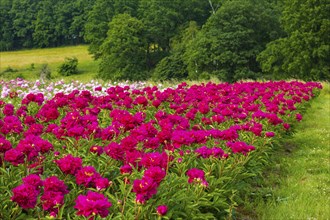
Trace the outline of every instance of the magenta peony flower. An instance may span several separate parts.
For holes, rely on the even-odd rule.
[[[302,115],[298,113],[294,116],[296,116],[296,120],[299,121],[303,120],[302,119]]]
[[[11,116],[5,116],[3,119],[3,124],[1,127],[0,132],[2,132],[4,134],[12,133],[16,133],[18,134],[22,132],[23,131],[23,127],[21,122],[19,118],[13,115]]]
[[[52,143],[51,145],[48,141],[44,140],[38,136],[33,135],[29,135],[22,139],[20,140],[16,148],[16,149],[21,151],[22,153],[26,155],[28,160],[31,161],[35,159],[38,155],[40,152],[45,153],[49,151],[49,150],[53,148]]]
[[[290,129],[290,125],[287,123],[283,123],[283,126],[285,130],[289,130]]]
[[[217,147],[213,147],[212,150],[212,156],[216,158],[227,158],[228,156],[229,155],[225,153],[222,148]]]
[[[250,145],[247,145],[245,142],[239,141],[235,142],[227,142],[226,146],[227,145],[230,149],[231,148],[233,153],[241,153],[245,155],[249,152],[255,150],[255,147]]]
[[[0,153],[4,153],[12,148],[12,146],[10,142],[11,141],[9,141],[2,137],[0,137]]]
[[[53,176],[46,178],[44,181],[44,191],[61,192],[62,194],[66,194],[70,192],[67,189],[67,187],[64,182],[65,181],[63,181],[59,179],[55,176]]]
[[[132,191],[136,193],[137,198],[141,198],[141,201],[150,199],[151,197],[157,193],[157,189],[158,185],[152,178],[145,176],[140,180],[138,179],[133,181],[133,189]]]
[[[205,181],[205,175],[204,171],[196,168],[193,168],[189,170],[185,173],[188,175],[189,179],[188,178],[188,183],[192,183],[195,182],[200,183],[204,181]]]
[[[103,148],[100,146],[91,146],[90,151],[90,152],[95,153],[99,156],[103,153]]]
[[[108,179],[107,178],[99,177],[101,178],[97,178],[95,181],[94,180],[96,189],[100,191],[100,190],[108,188],[110,185],[110,183]]]
[[[203,146],[199,148],[194,151],[198,154],[198,157],[207,158],[209,158],[212,154],[213,152],[211,151],[213,150],[205,146]]]
[[[116,160],[122,160],[124,156],[123,152],[123,148],[119,144],[115,142],[112,142],[104,148],[105,153],[112,158]]]
[[[101,175],[96,171],[94,167],[90,166],[85,166],[78,171],[75,176],[76,178],[76,183],[79,185],[83,185],[86,187],[95,187],[95,180],[101,177]]]
[[[156,208],[157,213],[159,216],[163,216],[166,215],[167,211],[168,211],[168,207],[165,205],[161,205]]]
[[[151,178],[159,185],[162,180],[163,180],[166,175],[166,172],[161,168],[157,166],[158,167],[151,167],[147,169],[144,173],[144,177],[149,177]]]
[[[70,154],[68,154],[68,155],[58,160],[55,160],[55,163],[58,165],[62,172],[66,174],[70,174],[75,175],[80,168],[81,170],[82,164],[82,159],[78,157],[74,157]]]
[[[23,164],[24,162],[24,154],[20,151],[16,149],[11,149],[5,152],[4,160],[9,162],[16,166],[19,164]]]
[[[143,194],[136,194],[136,197],[135,202],[140,205],[141,205],[145,204],[147,200],[145,195]]]
[[[76,205],[73,207],[78,210],[76,215],[81,215],[87,217],[91,217],[88,219],[94,219],[94,216],[99,215],[103,218],[107,217],[109,213],[109,209],[112,205],[104,195],[95,192],[89,191],[88,191],[87,195],[79,195],[76,200],[75,199]]]
[[[54,107],[54,104],[48,103],[46,103],[39,111],[36,116],[38,118],[45,122],[47,122],[55,120],[60,116],[60,114],[57,109],[55,105]]]
[[[120,167],[120,173],[123,174],[131,174],[132,172],[132,167],[129,165],[127,164]]]
[[[274,137],[275,135],[275,133],[273,132],[266,132],[265,135],[267,137]]]
[[[55,215],[56,216],[60,207],[64,204],[64,195],[60,192],[49,191],[45,191],[43,195],[41,196],[40,200],[42,204],[43,210],[47,211],[51,213],[54,213]]]
[[[151,153],[145,153],[142,158],[141,163],[144,167],[149,168],[149,167],[158,166],[164,168],[166,168],[167,164],[167,161],[168,157],[166,153],[165,152],[161,153],[157,152],[153,152]]]
[[[17,203],[18,205],[24,209],[33,208],[36,206],[37,202],[37,198],[39,194],[38,190],[36,190],[34,186],[27,184],[23,184],[16,187],[12,190],[13,194],[13,195],[11,198],[12,201]]]
[[[27,176],[22,179],[24,184],[30,185],[35,187],[36,190],[38,190],[43,186],[43,182],[40,177],[40,176],[35,174],[31,174]]]
[[[24,136],[27,137],[29,135],[33,135],[38,136],[42,134],[43,132],[43,125],[41,124],[37,124],[36,123],[28,125],[30,126],[28,130],[24,132]]]
[[[10,116],[14,114],[14,105],[10,104],[6,104],[3,109],[3,114],[7,116]]]

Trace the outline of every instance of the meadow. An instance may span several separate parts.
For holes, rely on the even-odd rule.
[[[63,78],[65,81],[78,80],[84,82],[88,82],[95,77],[98,67],[98,62],[94,60],[87,50],[88,46],[84,45],[77,46],[70,46],[54,48],[38,49],[16,51],[4,52],[0,52],[0,68],[1,78],[10,79],[15,79],[18,77],[30,80],[34,80],[38,79],[38,75],[40,72],[43,64],[48,64],[51,71],[52,80],[59,80]],[[75,75],[64,77],[59,74],[57,69],[64,61],[65,57],[76,57],[78,60],[78,69],[79,73]]]

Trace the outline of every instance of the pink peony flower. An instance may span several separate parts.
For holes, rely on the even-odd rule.
[[[47,211],[56,215],[57,215],[59,209],[64,203],[64,197],[63,193],[59,192],[49,191],[45,191],[43,195],[41,196],[40,200],[42,204],[43,210]]]
[[[165,205],[161,205],[156,208],[157,213],[159,216],[163,216],[166,215],[167,211],[168,211],[168,207]]]
[[[119,144],[115,142],[112,142],[104,148],[105,153],[112,158],[116,160],[122,160],[124,157],[123,152],[123,148]]]
[[[101,178],[97,178],[94,182],[95,182],[95,186],[98,191],[100,191],[100,190],[108,188],[110,185],[110,183],[108,179],[107,178],[99,177]]]
[[[12,201],[17,203],[18,205],[24,209],[34,208],[36,206],[37,202],[37,198],[39,194],[38,190],[36,190],[34,186],[27,184],[23,184],[16,187],[12,190],[13,194],[13,195],[11,198]]]
[[[14,113],[14,105],[10,104],[6,104],[3,109],[3,114],[7,116],[12,116]]]
[[[203,146],[199,148],[194,151],[198,154],[198,157],[207,158],[209,158],[212,154],[213,152],[211,151],[213,150],[205,146]]]
[[[0,137],[0,153],[4,153],[9,150],[12,149],[12,145],[11,145],[10,141],[9,141],[2,137]]]
[[[151,167],[147,169],[144,173],[144,177],[149,177],[151,178],[159,185],[162,180],[163,180],[166,175],[166,174],[165,170],[157,166],[158,167]]]
[[[266,131],[265,136],[271,138],[269,137],[274,137],[275,135],[275,133],[273,132],[267,132]]]
[[[78,210],[76,215],[80,216],[91,217],[88,219],[94,219],[94,216],[99,215],[103,218],[107,217],[109,213],[109,209],[112,205],[104,195],[95,192],[89,191],[88,191],[87,195],[79,195],[76,200],[75,199],[76,205],[73,207]]]
[[[133,181],[133,190],[131,191],[135,192],[137,197],[135,198],[141,198],[141,201],[150,199],[151,197],[157,193],[157,186],[158,186],[157,182],[153,181],[155,180],[149,177],[145,176],[140,180],[138,179]]]
[[[205,181],[205,175],[204,171],[196,168],[191,168],[193,169],[188,170],[186,173],[189,178],[188,181],[188,183],[192,183],[195,182],[200,183],[204,181]]]
[[[147,168],[155,166],[160,166],[158,167],[166,168],[167,164],[168,157],[166,153],[165,152],[161,153],[157,152],[153,152],[151,153],[147,153],[143,155],[141,162],[142,165]]]
[[[302,119],[302,115],[298,113],[296,115],[296,119],[297,121],[301,121]]]
[[[75,174],[76,179],[76,183],[79,185],[83,185],[86,187],[95,187],[95,180],[101,177],[101,175],[97,172],[95,168],[91,166],[86,166],[82,168]]]
[[[95,153],[99,156],[103,153],[103,148],[100,146],[98,146],[94,145],[96,146],[91,146],[90,151],[90,152]]]
[[[24,184],[30,185],[35,187],[36,190],[38,190],[43,186],[43,182],[40,177],[40,176],[35,174],[31,174],[27,176],[22,179]]]
[[[290,129],[290,125],[287,123],[283,123],[283,127],[285,130],[289,130]]]
[[[120,167],[120,173],[123,174],[131,174],[132,172],[132,167],[129,165],[127,164]]]
[[[13,164],[15,166],[17,166],[19,164],[23,164],[24,162],[24,154],[20,151],[16,149],[11,149],[5,152],[4,160],[9,162]]]
[[[61,192],[59,193],[66,194],[70,192],[67,189],[67,187],[64,182],[65,181],[63,181],[59,179],[55,176],[53,176],[46,178],[44,181],[44,191]]]
[[[55,160],[55,162],[59,167],[63,173],[68,174],[75,175],[80,168],[81,170],[82,164],[82,159],[78,157],[74,157],[70,154],[68,154],[68,155],[58,160]]]
[[[231,148],[233,153],[241,153],[245,155],[249,152],[255,150],[255,147],[250,145],[247,145],[245,142],[239,141],[235,142],[227,142],[226,146],[227,145],[230,149]]]

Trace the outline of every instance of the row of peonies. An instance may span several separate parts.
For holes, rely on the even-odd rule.
[[[45,99],[50,99],[57,93],[69,93],[75,90],[87,90],[91,91],[94,95],[98,96],[106,94],[103,88],[108,88],[112,87],[117,86],[123,87],[128,86],[132,89],[141,89],[149,85],[145,82],[128,82],[130,81],[122,82],[108,82],[106,83],[95,80],[90,80],[92,81],[88,83],[84,83],[77,81],[72,81],[69,83],[65,83],[63,79],[55,82],[42,81],[38,80],[34,81],[28,81],[21,78],[17,78],[9,81],[0,80],[0,85],[1,89],[0,98],[12,98],[16,96],[23,98],[28,94],[32,93],[37,95],[38,93],[45,94]],[[161,89],[165,89],[165,86],[160,83],[156,86]]]
[[[297,111],[301,105],[312,98],[316,89],[321,89],[321,84],[312,82],[304,83],[295,81],[289,82],[243,82],[232,84],[225,83],[217,84],[212,83],[189,86],[184,82],[175,88],[161,89],[155,86],[142,88],[137,85],[131,85],[106,87],[96,84],[84,86],[79,90],[71,86],[67,87],[62,83],[52,85],[71,89],[58,90],[52,95],[45,91],[37,90],[31,93],[27,82],[20,80],[3,84],[2,97],[7,99],[0,100],[0,165],[7,169],[13,169],[23,166],[29,174],[22,178],[22,184],[13,188],[11,200],[24,209],[33,209],[39,205],[51,216],[56,217],[65,203],[66,195],[77,187],[85,193],[76,196],[75,203],[76,214],[92,219],[96,216],[107,217],[110,209],[116,201],[110,201],[106,193],[116,194],[119,187],[111,186],[123,184],[131,187],[128,193],[135,195],[134,204],[145,205],[156,196],[161,185],[167,181],[166,177],[175,173],[174,168],[179,164],[188,163],[190,157],[195,157],[205,161],[212,158],[219,161],[226,161],[233,156],[247,157],[263,143],[267,144],[276,136],[289,130],[293,121],[302,121],[302,115]],[[207,190],[213,183],[208,181],[205,171],[199,167],[188,166],[184,173],[187,178],[187,184]],[[96,156],[97,160],[116,164],[120,172],[112,177],[106,171],[107,166],[99,166],[88,164]],[[160,217],[167,213],[168,207],[161,203],[155,210]],[[123,183],[113,182],[119,175]],[[75,180],[66,186],[65,179]],[[124,209],[119,207],[118,214],[123,213]],[[37,81],[33,87],[42,87]],[[9,89],[9,84],[16,85]],[[61,175],[66,178],[60,180]],[[49,91],[55,90],[47,87]]]

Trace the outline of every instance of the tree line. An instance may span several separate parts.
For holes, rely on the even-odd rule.
[[[242,79],[275,79],[298,78],[305,80],[329,80],[329,50],[330,23],[328,13],[330,9],[330,0],[163,0],[21,0],[1,0],[0,5],[0,51],[28,48],[38,48],[89,43],[89,52],[99,61],[99,77],[114,80],[142,80],[153,78],[158,80],[179,79],[206,79],[213,77],[230,82]]]

